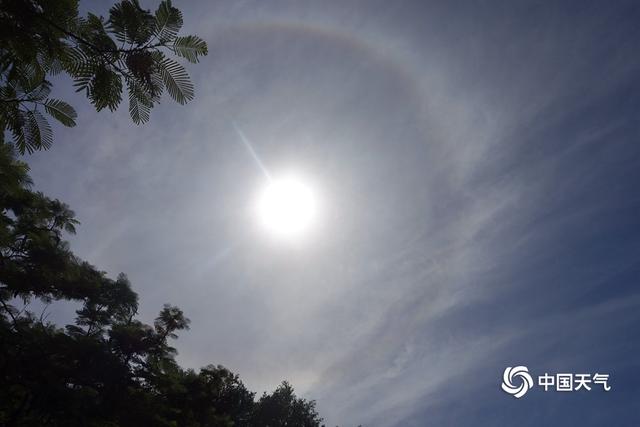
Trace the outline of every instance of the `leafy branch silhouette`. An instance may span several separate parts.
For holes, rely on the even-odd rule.
[[[112,6],[107,19],[90,13],[85,17],[78,16],[77,0],[48,1],[44,0],[0,0],[0,38],[6,41],[0,49],[0,142],[4,141],[4,130],[10,131],[17,149],[22,154],[50,148],[53,141],[51,127],[43,112],[67,127],[75,127],[77,115],[73,107],[64,101],[49,97],[52,84],[47,78],[64,72],[71,77],[76,91],[85,94],[98,112],[106,108],[114,112],[122,102],[124,89],[128,92],[129,112],[134,123],[141,124],[149,121],[151,111],[166,91],[172,99],[182,105],[194,98],[194,87],[185,68],[168,55],[174,55],[194,64],[208,53],[206,41],[194,35],[178,36],[183,24],[183,14],[168,0],[162,1],[154,13],[141,7],[137,0],[123,0]]]

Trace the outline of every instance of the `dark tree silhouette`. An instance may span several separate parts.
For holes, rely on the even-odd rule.
[[[142,9],[137,0],[124,0],[117,3],[110,9],[108,19],[89,13],[87,17],[78,16],[78,0],[0,0],[0,131],[0,143],[4,138],[5,129],[9,131],[18,150],[22,153],[49,148],[53,141],[51,128],[43,112],[69,127],[75,125],[76,111],[64,101],[49,97],[52,85],[47,77],[64,72],[72,78],[77,91],[84,93],[98,111],[107,108],[112,111],[120,105],[126,88],[131,118],[137,125],[149,120],[151,110],[165,91],[178,103],[184,104],[194,97],[194,88],[184,67],[165,53],[171,53],[193,63],[198,62],[200,57],[207,54],[207,43],[194,35],[178,36],[183,23],[182,13],[167,0],[162,1],[155,13]]]
[[[263,427],[318,427],[321,421],[315,409],[315,403],[296,397],[291,386],[286,381],[271,394],[264,394],[257,402],[237,376],[222,366],[208,366],[197,372],[181,368],[175,361],[176,350],[168,343],[182,330],[188,329],[189,321],[177,307],[166,305],[151,326],[136,319],[138,298],[125,275],[121,274],[114,280],[73,254],[64,238],[64,233],[73,233],[77,224],[72,211],[63,203],[31,190],[27,164],[16,160],[12,147],[0,142],[0,349],[0,426],[81,426],[110,427],[157,426],[190,427],[224,426]],[[79,306],[74,323],[61,328],[28,307],[35,300],[46,305],[63,300],[75,301]]]
[[[166,304],[151,326],[137,320],[138,298],[126,276],[121,273],[115,280],[73,254],[63,235],[75,232],[78,223],[68,205],[32,190],[27,164],[16,159],[16,149],[21,154],[49,148],[54,138],[44,112],[66,126],[75,126],[76,112],[67,102],[49,97],[52,85],[48,78],[61,72],[70,75],[78,92],[84,93],[97,110],[118,108],[126,89],[130,115],[136,124],[148,121],[151,109],[165,91],[181,105],[193,98],[193,87],[183,67],[165,54],[170,53],[194,63],[207,53],[207,43],[195,36],[179,36],[183,15],[167,0],[161,2],[155,13],[142,9],[137,0],[122,0],[111,8],[107,19],[93,15],[78,17],[78,0],[0,0],[0,426],[13,427],[51,426],[58,427],[229,427],[318,427],[322,421],[315,409],[315,402],[296,397],[291,386],[284,381],[272,394],[265,394],[257,401],[238,376],[220,365],[203,367],[199,372],[181,368],[175,361],[176,350],[168,343],[190,324],[180,309]],[[71,301],[78,305],[74,322],[62,327],[47,320],[46,308],[61,301]],[[12,142],[5,141],[6,130],[12,135]],[[31,303],[40,307],[37,314]]]
[[[297,398],[292,387],[288,382],[284,381],[271,395],[265,393],[259,400],[256,406],[254,417],[255,425],[266,426],[285,426],[308,427],[317,427],[322,420],[319,416],[315,409],[315,402]]]

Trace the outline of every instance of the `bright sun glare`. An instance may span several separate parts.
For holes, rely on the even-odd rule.
[[[270,179],[268,184],[261,194],[258,203],[258,214],[261,223],[270,233],[279,238],[289,239],[298,238],[311,226],[315,219],[317,212],[316,200],[310,187],[297,177],[292,175],[277,178]]]

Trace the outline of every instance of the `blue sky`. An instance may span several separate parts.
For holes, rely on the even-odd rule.
[[[287,378],[303,396],[315,399],[328,425],[354,426],[603,425],[639,425],[640,328],[640,168],[640,4],[632,1],[595,2],[429,1],[220,2],[174,2],[185,14],[185,34],[194,33],[208,41],[210,53],[200,64],[188,67],[196,87],[196,99],[182,108],[168,99],[153,111],[150,124],[137,127],[129,121],[125,104],[116,114],[98,113],[63,80],[56,92],[79,109],[79,126],[56,130],[53,149],[29,157],[36,188],[70,203],[83,225],[71,240],[76,253],[113,275],[127,273],[141,299],[141,317],[150,322],[166,301],[182,307],[193,324],[177,341],[180,363],[191,368],[218,362],[239,373],[249,388],[262,393]],[[318,226],[296,245],[276,243],[257,228],[250,207],[265,178],[233,130],[238,122],[269,171],[296,169],[314,183],[324,208]],[[612,392],[566,393],[532,391],[518,401],[499,389],[504,368],[524,364],[536,375],[546,372],[610,373]],[[106,14],[106,3],[84,3],[86,8]]]

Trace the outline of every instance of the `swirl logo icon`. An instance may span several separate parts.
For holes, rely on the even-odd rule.
[[[514,367],[507,367],[504,372],[503,375],[502,389],[507,393],[512,395],[516,398],[521,398],[529,389],[533,387],[533,380],[528,371],[528,368],[524,366],[516,366]],[[518,382],[519,380],[520,384],[513,384]]]

